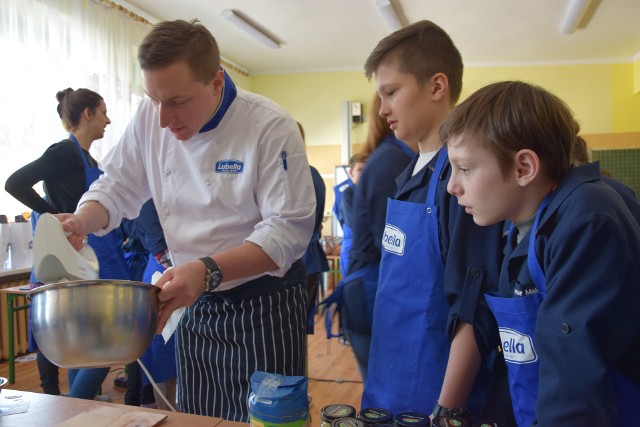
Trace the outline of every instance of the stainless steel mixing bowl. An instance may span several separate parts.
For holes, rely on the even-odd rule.
[[[156,330],[159,306],[157,296],[160,289],[155,286],[139,282],[112,280],[83,280],[44,285],[30,292],[31,306],[32,331],[39,348],[48,359],[60,367],[71,368],[102,367],[129,363],[140,357],[150,345]]]

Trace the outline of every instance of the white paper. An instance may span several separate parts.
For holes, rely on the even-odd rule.
[[[165,344],[167,343],[175,331],[185,311],[185,307],[181,307],[183,308],[176,309],[170,316],[161,334],[164,340]],[[163,273],[155,272],[152,276],[152,284],[154,284],[162,277]]]
[[[177,309],[171,314],[167,323],[162,331],[162,335],[164,340],[166,344],[171,337],[175,331],[185,311],[185,307]]]

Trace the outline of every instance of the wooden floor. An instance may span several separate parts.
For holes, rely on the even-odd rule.
[[[320,411],[323,406],[336,403],[348,404],[359,410],[363,386],[351,348],[347,345],[342,344],[336,339],[327,340],[323,321],[316,325],[316,334],[308,336],[309,364],[308,362],[309,394],[312,399],[310,410],[313,427],[320,427]],[[16,363],[16,383],[5,387],[13,389],[35,392],[41,392],[39,377],[35,360]],[[114,367],[103,384],[102,393],[110,396],[112,403],[123,403],[125,389],[114,386],[114,378],[125,375],[123,367]],[[66,369],[60,369],[60,375],[61,391],[68,392],[67,374]],[[8,378],[8,361],[0,361],[0,376]]]

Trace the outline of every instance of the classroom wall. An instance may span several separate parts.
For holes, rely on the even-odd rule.
[[[478,89],[489,83],[504,80],[522,80],[540,85],[557,95],[570,106],[581,126],[581,132],[592,149],[627,148],[640,148],[640,58],[634,62],[606,64],[566,64],[490,67],[467,67],[464,74],[461,101]],[[269,97],[287,109],[305,128],[309,160],[323,176],[327,190],[326,211],[330,211],[333,204],[333,167],[341,163],[342,123],[342,101],[362,102],[363,106],[363,117],[367,117],[372,97],[375,91],[375,82],[368,82],[361,70],[345,71],[264,75],[252,75],[248,78],[251,90]],[[360,144],[365,140],[367,123],[352,124],[353,144]],[[324,227],[325,235],[330,227]]]

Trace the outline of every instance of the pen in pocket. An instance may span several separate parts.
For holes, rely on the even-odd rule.
[[[283,161],[283,167],[286,172],[287,170],[287,153],[284,149],[281,153],[282,163]]]

